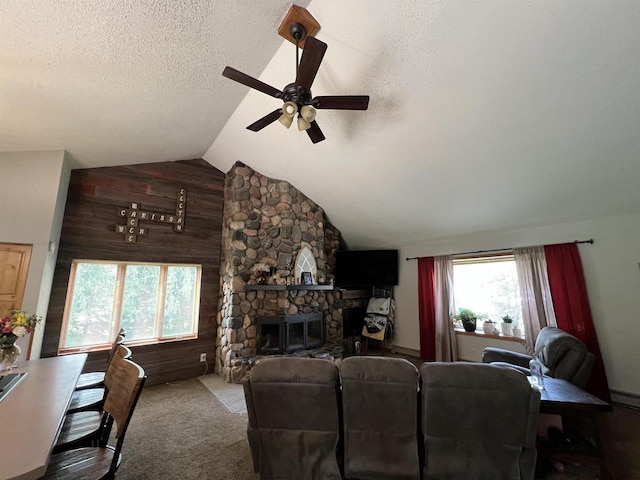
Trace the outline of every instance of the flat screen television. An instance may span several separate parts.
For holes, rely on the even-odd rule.
[[[389,286],[398,284],[398,250],[337,250],[336,255],[335,286],[342,288],[350,288],[374,286]]]

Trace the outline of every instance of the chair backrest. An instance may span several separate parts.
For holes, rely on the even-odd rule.
[[[425,479],[445,478],[456,479],[533,479],[536,456],[535,446],[537,421],[539,412],[540,392],[531,388],[526,376],[515,370],[487,364],[457,362],[453,363],[424,363],[420,370],[422,382],[421,399],[421,424],[424,441],[425,457],[423,471]]]
[[[104,381],[103,381],[108,391],[111,387],[116,378],[116,369],[111,367],[114,363],[113,359],[117,358],[130,360],[132,356],[132,351],[127,347],[123,345],[118,345],[115,351],[111,361],[109,363],[105,372]]]
[[[245,390],[250,421],[254,422],[256,433],[252,448],[259,448],[259,452],[253,452],[254,461],[258,460],[261,479],[286,479],[299,480],[323,478],[339,480],[341,477],[337,459],[337,449],[340,435],[338,366],[333,362],[321,359],[290,357],[278,357],[259,360],[251,371]]]
[[[124,330],[122,329],[121,328],[120,332],[112,344],[112,345],[107,358],[107,365],[109,364],[119,345],[123,345],[124,341]]]
[[[567,380],[582,388],[586,386],[594,362],[595,356],[588,351],[586,345],[576,337],[558,328],[547,326],[540,330],[535,345],[536,355],[543,365],[543,374]]]
[[[418,442],[418,398],[419,376],[416,366],[405,359],[386,357],[363,356],[346,358],[339,365],[342,387],[343,426],[344,430],[344,473],[346,478],[387,479],[420,479],[420,466]]]
[[[146,378],[144,369],[135,363],[119,356],[115,355],[110,365],[110,369],[112,373],[112,381],[105,400],[104,408],[105,422],[110,425],[105,431],[106,438],[100,440],[103,445],[107,442],[111,424],[116,423],[116,442],[113,462],[111,468],[112,474],[117,468],[125,435]]]

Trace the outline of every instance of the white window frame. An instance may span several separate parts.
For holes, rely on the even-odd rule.
[[[58,348],[58,354],[69,354],[83,352],[106,350],[111,348],[111,343],[107,343],[88,346],[64,347],[68,330],[69,317],[70,317],[78,265],[91,263],[93,264],[116,265],[117,269],[116,278],[116,283],[113,294],[113,307],[111,316],[109,338],[113,340],[120,329],[126,270],[128,265],[160,267],[155,325],[155,338],[138,340],[128,340],[126,345],[150,345],[182,340],[198,339],[200,296],[202,269],[201,265],[195,264],[162,263],[142,262],[131,262],[100,260],[75,259],[72,261]],[[189,334],[167,337],[161,337],[165,301],[168,267],[182,267],[196,268],[196,278],[194,292],[193,333]]]
[[[486,263],[495,263],[507,261],[511,261],[515,262],[515,258],[512,251],[502,251],[502,252],[480,255],[466,255],[453,257],[453,265],[475,264]],[[497,319],[495,318],[491,319],[498,325],[496,327],[499,332],[499,337],[508,340],[524,340],[525,330],[524,328],[522,314],[521,312],[519,322],[521,327],[522,337],[513,337],[503,336],[500,332],[500,328],[501,318]],[[485,334],[482,323],[480,320],[477,325],[476,333],[464,332],[470,334],[480,333]],[[455,275],[454,278],[453,287],[454,299],[455,302]],[[480,314],[484,313],[475,310],[470,306],[467,307],[470,308],[476,313]],[[463,305],[455,305],[455,311]],[[516,279],[519,284],[519,280],[516,276]],[[521,311],[521,306],[519,306],[520,310]]]

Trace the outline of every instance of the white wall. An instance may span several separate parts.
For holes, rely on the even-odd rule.
[[[629,215],[543,227],[457,237],[450,239],[418,243],[406,246],[400,250],[400,281],[394,292],[397,301],[396,326],[394,344],[400,347],[419,350],[418,302],[417,293],[417,260],[405,261],[405,257],[429,256],[490,249],[562,243],[593,238],[594,245],[584,244],[579,247],[584,269],[592,313],[611,390],[640,396],[640,370],[637,366],[640,356],[640,215]]]
[[[23,152],[0,152],[0,242],[29,244],[33,246],[26,287],[22,308],[30,313],[41,315],[45,322],[49,300],[69,180],[70,169],[63,150],[53,151]],[[44,321],[36,330],[32,347],[31,358],[39,358],[44,330]],[[18,340],[26,355],[28,345],[28,336]],[[52,252],[48,251],[50,244],[54,247]]]

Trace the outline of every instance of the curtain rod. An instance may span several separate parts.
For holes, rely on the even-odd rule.
[[[515,247],[510,248],[494,249],[465,252],[455,253],[450,255],[454,256],[461,255],[478,254],[485,253],[492,253],[504,251],[511,250]],[[573,243],[578,244],[594,244],[593,238],[588,240],[574,240]],[[405,259],[406,261],[413,260],[420,258],[421,257],[406,257]]]

